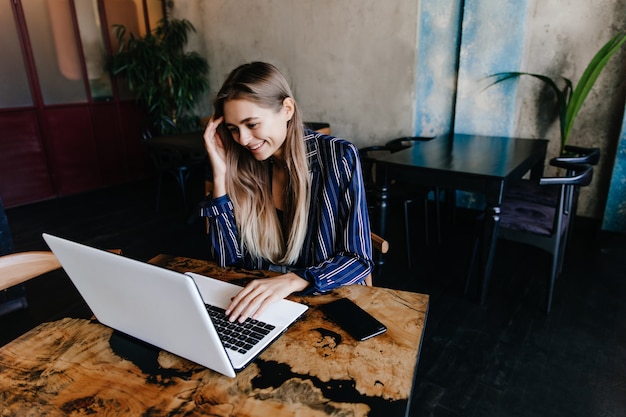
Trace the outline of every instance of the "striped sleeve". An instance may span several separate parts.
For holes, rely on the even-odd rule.
[[[242,261],[242,254],[239,244],[239,237],[236,225],[232,202],[229,197],[226,195],[214,199],[208,198],[203,201],[200,207],[200,215],[208,218],[208,233],[210,244],[210,248],[212,259],[216,261],[222,267],[236,265]]]
[[[322,183],[313,187],[313,198],[319,202],[316,206],[318,222],[312,222],[309,226],[318,230],[309,230],[309,236],[314,236],[310,250],[315,253],[315,259],[299,275],[313,284],[306,293],[326,292],[340,286],[363,282],[366,276],[370,274],[373,268],[370,227],[361,168],[357,149],[348,142],[333,138],[329,146],[320,147],[319,159],[321,163],[319,173],[313,173],[313,183]],[[311,218],[317,217],[312,213]]]

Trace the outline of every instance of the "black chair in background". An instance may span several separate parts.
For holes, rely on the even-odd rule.
[[[428,197],[432,192],[434,203],[435,214],[436,240],[437,244],[441,244],[441,190],[437,187],[426,188],[426,199],[425,203],[428,207]],[[395,152],[401,150],[413,147],[419,142],[428,141],[434,139],[434,137],[400,137],[388,141],[385,145],[391,152]],[[427,223],[425,231],[426,232],[425,239],[427,247],[430,243],[430,235],[428,225]],[[405,208],[405,222],[408,227],[409,219],[408,205]],[[410,254],[410,235],[407,235],[407,249]],[[396,179],[396,183],[402,184],[401,179]],[[410,185],[408,187],[416,187]]]
[[[186,185],[192,170],[196,167],[203,168],[206,162],[206,155],[202,153],[196,154],[191,154],[182,152],[174,147],[153,147],[151,151],[151,156],[158,174],[157,183],[156,210],[158,211],[160,203],[163,178],[164,174],[168,173],[174,177],[181,193],[183,208],[187,213],[188,202],[187,204],[187,189]]]
[[[551,204],[558,198],[558,194],[555,189],[542,187],[534,181],[526,179],[521,179],[508,183],[504,193],[505,198],[518,198],[529,199],[539,202],[547,202]],[[599,148],[586,148],[574,146],[565,146],[565,155],[554,158],[554,160],[576,164],[586,164],[594,166],[598,164],[601,154]]]
[[[577,204],[571,196],[577,197],[576,188],[588,185],[592,181],[593,167],[588,164],[577,164],[552,158],[550,165],[566,170],[566,175],[554,177],[544,177],[535,182],[536,187],[544,188],[542,193],[535,193],[532,199],[523,194],[505,196],[501,205],[500,222],[498,233],[498,238],[530,245],[546,251],[552,258],[551,266],[547,283],[545,314],[550,313],[556,278],[561,272],[568,239],[569,230],[572,224],[571,219],[575,214],[573,209]],[[481,246],[480,234],[477,234],[469,265],[465,288],[466,295],[469,289],[474,271],[475,262]],[[489,282],[482,282],[480,293],[480,302],[484,305]],[[551,195],[556,195],[556,200],[552,199]]]
[[[559,196],[559,190],[555,187],[545,187],[532,180],[523,179],[507,183],[504,195],[505,199],[525,200],[542,204],[554,206]],[[569,145],[564,148],[565,152],[563,156],[553,158],[556,161],[578,164],[586,164],[594,166],[599,163],[601,153],[599,147],[587,148]],[[569,232],[567,238],[569,242],[571,238],[578,200],[579,186],[569,187],[567,191],[565,207],[571,207],[571,212],[575,214],[568,217],[570,222],[568,229]],[[567,176],[575,175],[573,171],[566,171]]]
[[[402,203],[404,215],[404,225],[408,268],[412,269],[411,227],[411,218],[410,207],[416,203],[421,203],[424,215],[423,222],[425,245],[429,244],[430,240],[428,196],[431,191],[435,193],[437,236],[438,241],[440,236],[439,223],[439,198],[437,190],[429,188],[420,188],[413,185],[403,187],[400,180],[394,178],[394,183],[390,190],[389,197],[390,201],[398,201]],[[413,146],[416,141],[427,140],[431,138],[403,137],[389,141],[384,145],[376,145],[364,147],[359,150],[370,212],[375,212],[377,207],[377,190],[376,175],[377,163],[376,158],[382,155],[395,152]],[[374,218],[376,214],[371,213],[369,217]]]
[[[187,188],[186,186],[192,171],[206,169],[208,162],[208,156],[205,149],[201,131],[164,136],[152,137],[148,130],[143,133],[143,143],[148,149],[157,174],[157,185],[155,211],[159,211],[162,187],[164,175],[171,175],[175,180],[181,193],[183,208],[186,214],[188,205],[187,200]]]
[[[329,123],[321,122],[304,122],[304,125],[311,130],[314,131],[321,133],[325,135],[331,135],[331,130],[330,125]]]
[[[24,285],[20,284],[4,290],[0,290],[0,315],[8,314],[13,311],[18,310],[27,306],[26,289]],[[15,250],[14,244],[7,216],[3,204],[1,196],[0,199],[0,256],[6,255],[14,252]]]

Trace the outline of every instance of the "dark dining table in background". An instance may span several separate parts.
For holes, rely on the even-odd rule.
[[[414,146],[397,152],[376,157],[379,165],[377,172],[377,183],[379,187],[380,221],[380,235],[385,236],[387,216],[387,203],[389,188],[393,186],[392,180],[401,179],[404,184],[408,183],[451,190],[460,190],[479,193],[485,196],[485,217],[482,229],[482,237],[483,247],[481,259],[482,281],[488,283],[490,279],[495,245],[499,224],[499,217],[505,184],[509,180],[521,178],[530,171],[531,177],[536,178],[542,176],[547,148],[547,140],[461,134],[449,134],[436,137],[432,140],[416,142]],[[486,290],[480,296],[481,305],[485,302]]]
[[[160,201],[161,187],[164,173],[169,173],[174,177],[180,189],[184,211],[187,212],[187,192],[186,185],[189,177],[192,171],[197,168],[204,171],[205,177],[208,166],[208,156],[204,146],[203,131],[159,136],[144,140],[144,145],[149,149],[158,177],[156,201],[156,209],[158,212]]]

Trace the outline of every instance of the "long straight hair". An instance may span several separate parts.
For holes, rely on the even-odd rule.
[[[287,135],[283,145],[286,165],[289,180],[286,192],[287,199],[284,214],[285,236],[273,203],[269,161],[257,161],[250,152],[234,141],[230,132],[221,124],[219,133],[224,142],[227,169],[226,190],[233,204],[241,245],[255,259],[265,259],[277,264],[292,264],[296,262],[301,252],[306,235],[310,194],[310,176],[304,141],[304,130],[302,118],[298,107],[294,99],[294,114],[287,123]],[[223,116],[225,101],[242,99],[250,101],[261,107],[270,109],[276,112],[280,111],[286,98],[293,98],[290,88],[284,76],[274,65],[261,62],[252,62],[238,67],[232,71],[223,84],[214,101],[215,118]]]

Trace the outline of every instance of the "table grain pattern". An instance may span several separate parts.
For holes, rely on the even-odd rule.
[[[235,378],[229,378],[167,352],[135,342],[92,320],[66,318],[39,326],[0,349],[0,416],[84,416],[88,415],[221,416],[343,416],[406,415],[428,308],[428,295],[356,285],[340,288],[326,295],[289,298],[311,306],[304,316]],[[339,297],[349,297],[389,327],[386,333],[362,342],[356,341],[324,316],[316,307]],[[242,284],[251,278],[270,276],[268,272],[218,268],[212,262],[160,255],[149,262],[182,272],[191,271]]]

